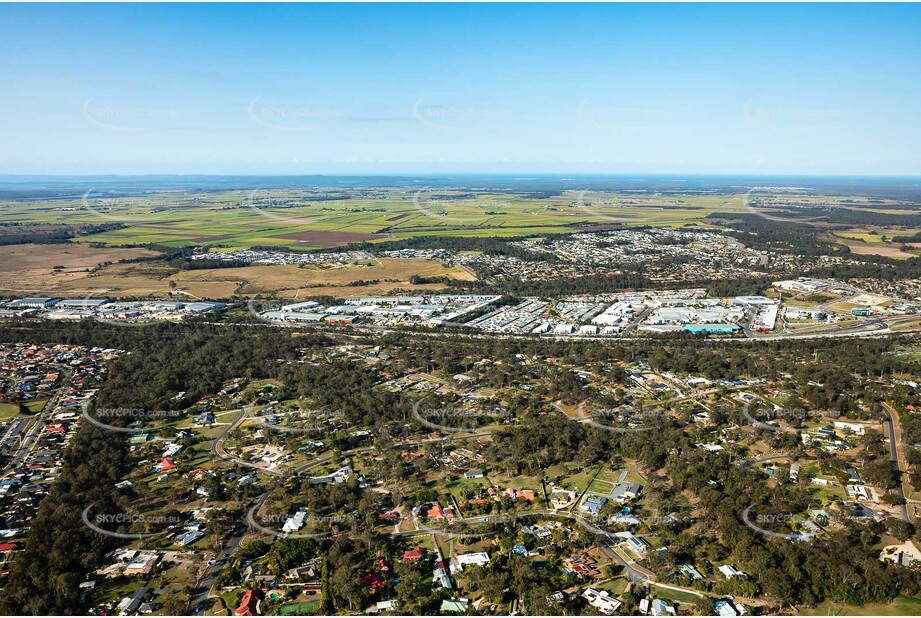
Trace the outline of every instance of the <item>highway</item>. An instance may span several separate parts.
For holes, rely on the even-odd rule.
[[[890,332],[888,324],[882,317],[855,323],[842,324],[832,328],[824,328],[820,331],[792,332],[769,335],[751,336],[754,341],[772,341],[790,339],[805,339],[864,336],[880,336]]]

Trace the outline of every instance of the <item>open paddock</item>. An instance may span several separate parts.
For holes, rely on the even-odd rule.
[[[59,244],[32,244],[0,246],[0,291],[17,294],[22,293],[42,292],[64,289],[73,284],[84,285],[92,276],[94,270],[102,264],[142,257],[157,257],[159,253],[145,249],[131,248],[95,248],[84,244],[63,243]]]
[[[409,280],[415,275],[426,277],[446,277],[459,280],[473,280],[472,274],[459,267],[446,267],[437,261],[421,259],[385,259],[370,262],[330,265],[303,266],[293,265],[269,265],[193,270],[179,270],[162,263],[113,264],[102,268],[92,275],[68,281],[44,280],[27,291],[61,295],[67,297],[106,296],[114,298],[143,297],[173,297],[179,300],[210,299],[226,299],[277,291],[281,297],[292,298],[308,295],[344,296],[381,294],[396,289],[433,290],[442,289],[442,284],[413,285]]]

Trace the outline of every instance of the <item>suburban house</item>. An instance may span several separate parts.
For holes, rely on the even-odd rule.
[[[476,553],[461,554],[457,555],[451,563],[450,568],[451,572],[454,573],[462,571],[467,565],[474,565],[484,567],[490,563],[490,558],[488,553],[482,552],[474,552]]]
[[[621,607],[622,601],[611,596],[609,592],[605,590],[598,591],[591,588],[587,588],[583,592],[581,596],[593,607],[606,615],[612,615]]]
[[[234,613],[237,616],[256,616],[260,615],[259,610],[259,604],[262,599],[262,592],[258,590],[253,590],[246,590],[239,606]]]
[[[597,516],[600,512],[602,508],[606,503],[608,499],[601,497],[593,497],[595,496],[587,498],[580,507],[580,509],[593,516]]]
[[[622,539],[621,543],[636,553],[641,555],[645,554],[650,545],[646,540],[633,534],[632,532],[616,532],[615,536]]]
[[[641,485],[637,483],[618,482],[613,489],[610,495],[612,499],[619,503],[623,503],[630,500],[637,498],[642,489]]]
[[[728,579],[738,576],[747,577],[745,573],[737,570],[734,566],[727,564],[718,567],[718,570]]]

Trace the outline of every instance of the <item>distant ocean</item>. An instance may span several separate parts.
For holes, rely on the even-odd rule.
[[[264,189],[330,189],[386,187],[393,188],[456,188],[468,190],[529,193],[537,197],[557,194],[565,190],[622,191],[641,191],[675,193],[735,193],[755,187],[775,186],[798,187],[821,193],[835,193],[921,200],[921,178],[897,177],[838,177],[658,174],[642,175],[632,174],[618,175],[530,174],[518,174],[343,175],[282,175],[236,176],[206,175],[142,175],[44,176],[0,175],[0,199],[77,199],[92,189],[94,196],[139,195],[162,191],[205,192]]]

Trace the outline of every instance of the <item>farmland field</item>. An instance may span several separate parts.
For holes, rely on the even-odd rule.
[[[362,241],[374,242],[432,235],[473,236],[514,236],[605,229],[599,226],[643,225],[673,227],[709,225],[708,216],[717,212],[750,216],[753,212],[821,208],[831,211],[881,212],[876,207],[889,205],[853,197],[818,195],[790,195],[759,203],[741,192],[683,193],[560,190],[538,196],[510,191],[430,190],[399,187],[348,190],[312,188],[299,189],[198,192],[164,191],[135,196],[104,196],[90,189],[80,198],[0,201],[0,218],[9,225],[82,225],[121,224],[119,228],[80,237],[75,241],[119,245],[158,244],[167,247],[208,246],[222,251],[260,246],[281,246],[305,250],[326,248]],[[838,229],[833,238],[861,252],[887,252],[901,258],[897,246],[882,244],[880,234],[901,235],[907,232],[892,226],[886,230]],[[906,214],[906,210],[890,209],[889,215]],[[818,222],[827,226],[829,216],[823,215]]]
[[[86,236],[78,240],[113,245],[157,243],[169,247],[207,245],[225,249],[248,248],[255,245],[315,249],[366,240],[375,241],[433,235],[478,236],[509,236],[572,231],[594,225],[642,225],[673,226],[696,225],[713,212],[744,212],[743,195],[680,196],[596,194],[565,191],[555,196],[538,198],[502,193],[470,194],[446,190],[433,194],[404,191],[387,191],[371,198],[351,197],[332,199],[302,190],[267,193],[241,191],[207,194],[183,194],[161,193],[143,197],[104,199],[88,195],[85,199],[0,202],[0,214],[11,224],[86,224],[122,223],[122,228]]]
[[[921,252],[917,246],[892,241],[891,239],[898,236],[911,236],[918,230],[912,229],[901,230],[897,229],[872,228],[856,228],[851,230],[835,232],[828,240],[842,244],[848,247],[852,253],[859,255],[877,255],[899,259],[906,259],[918,256]]]
[[[278,190],[162,191],[130,196],[102,196],[90,190],[80,197],[0,201],[0,219],[16,233],[66,228],[84,231],[64,243],[0,246],[0,292],[11,294],[130,297],[171,296],[187,299],[219,299],[270,292],[280,296],[385,294],[395,290],[439,289],[439,283],[409,285],[412,275],[470,280],[471,274],[460,268],[448,268],[434,261],[411,260],[352,263],[336,267],[258,266],[182,271],[164,260],[126,263],[121,260],[158,256],[154,249],[168,251],[185,247],[204,247],[217,252],[263,247],[310,251],[366,242],[374,243],[423,237],[511,237],[608,230],[625,226],[712,227],[760,214],[820,208],[867,212],[879,204],[856,198],[799,194],[758,204],[742,192],[579,191],[568,189],[532,193],[506,190],[415,189],[411,187],[313,188]],[[911,227],[838,226],[824,235],[829,240],[848,246],[853,253],[908,258],[921,250],[882,239],[913,234]],[[815,225],[829,226],[829,217],[823,215]],[[722,222],[708,217],[723,212]]]

